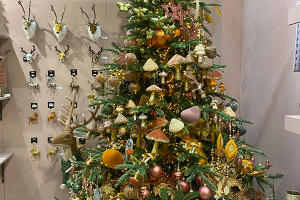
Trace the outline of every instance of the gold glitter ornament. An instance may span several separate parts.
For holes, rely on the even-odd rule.
[[[130,185],[127,185],[124,189],[124,196],[129,199],[132,199],[136,197],[137,191],[135,187],[129,184]]]
[[[104,84],[106,81],[107,80],[106,75],[102,74],[97,74],[96,79],[96,81],[100,84]]]
[[[115,63],[119,63],[120,65],[120,57],[117,55],[112,58],[114,64]]]
[[[126,65],[132,65],[136,63],[137,59],[136,55],[132,53],[127,53],[125,56],[125,61]]]
[[[126,39],[124,41],[124,47],[132,46],[136,46],[136,40],[132,40]]]
[[[135,77],[135,73],[132,71],[125,71],[124,74],[124,79],[127,81],[133,81]]]
[[[129,86],[129,91],[132,93],[136,93],[140,88],[139,84],[137,83],[131,83]]]
[[[120,79],[118,77],[114,76],[113,76],[111,77],[110,77],[108,82],[111,87],[117,87],[120,83]]]
[[[124,126],[123,126],[119,128],[119,134],[121,135],[125,135],[126,131],[127,133],[127,128]]]

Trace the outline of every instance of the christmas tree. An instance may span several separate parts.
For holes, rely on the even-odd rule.
[[[210,39],[211,34],[205,25],[214,21],[210,15],[213,8],[221,16],[218,4],[207,4],[198,0],[194,1],[184,0],[129,0],[129,3],[117,2],[120,12],[128,12],[128,23],[124,26],[129,30],[124,38],[124,48],[112,43],[113,49],[105,49],[114,53],[113,63],[100,70],[95,80],[101,85],[100,91],[93,95],[89,95],[90,103],[89,107],[100,108],[97,118],[102,120],[102,124],[83,125],[74,132],[86,134],[86,138],[99,139],[99,145],[92,149],[86,149],[84,153],[88,158],[85,162],[81,161],[72,162],[72,167],[80,167],[78,171],[71,170],[71,177],[65,185],[76,194],[74,199],[151,199],[204,199],[259,199],[263,194],[253,188],[253,181],[264,191],[264,187],[272,187],[271,180],[282,178],[282,174],[270,175],[265,172],[271,167],[268,160],[264,166],[255,163],[254,154],[267,155],[263,152],[252,148],[242,137],[247,131],[243,123],[252,123],[246,120],[237,118],[235,112],[238,108],[235,99],[225,95],[226,85],[217,81],[223,78],[221,72],[226,66],[214,63],[213,59],[218,56],[217,52]],[[102,71],[109,71],[108,79]],[[107,80],[110,87],[104,86]]]

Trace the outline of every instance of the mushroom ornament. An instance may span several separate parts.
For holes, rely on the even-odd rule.
[[[159,129],[157,129],[151,132],[147,135],[146,136],[147,139],[155,141],[154,142],[153,149],[152,148],[152,153],[154,153],[156,157],[158,154],[159,142],[167,143],[169,142],[169,138]]]
[[[145,90],[152,93],[151,94],[151,95],[149,99],[149,103],[152,105],[155,104],[155,92],[162,91],[162,89],[155,85],[152,85]]]
[[[148,77],[152,77],[153,70],[154,71],[158,69],[158,65],[150,58],[149,58],[144,65],[143,68],[144,71],[148,72]]]
[[[191,64],[195,63],[195,61],[191,54],[188,54],[184,61],[182,62],[187,65],[186,71],[192,71],[192,67]]]
[[[170,123],[169,126],[169,131],[173,133],[176,133],[180,131],[184,128],[184,123],[181,121],[174,118],[173,118]]]
[[[164,84],[165,84],[165,78],[168,74],[164,71],[163,71],[159,73],[159,75],[161,78],[161,83]]]
[[[139,119],[142,120],[141,127],[145,127],[146,125],[145,126],[145,121],[147,118],[147,116],[143,114],[139,116]]]
[[[198,44],[195,48],[194,51],[198,57],[198,63],[200,63],[200,65],[203,61],[203,57],[205,54],[205,49],[202,44]]]
[[[185,59],[183,56],[177,54],[173,56],[168,62],[166,66],[174,67],[175,69],[175,80],[181,80],[180,65]]]

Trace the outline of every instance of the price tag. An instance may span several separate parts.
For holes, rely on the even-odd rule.
[[[53,107],[54,109],[54,102],[48,102],[48,108],[52,109]]]
[[[29,71],[29,76],[33,78],[36,77],[36,71]]]
[[[56,90],[62,90],[64,88],[60,87],[56,87]]]
[[[92,70],[92,76],[96,77],[98,73],[98,70]]]
[[[38,104],[36,103],[31,103],[31,109],[37,109],[38,108]]]
[[[36,144],[38,140],[37,141],[37,137],[33,137],[35,138],[31,138],[31,144]]]
[[[104,40],[107,40],[108,38],[106,36],[101,38]]]
[[[75,77],[77,74],[77,69],[70,69],[70,72],[73,77]]]
[[[48,76],[53,77],[55,76],[55,71],[53,70],[48,70]]]
[[[102,57],[102,60],[107,60],[109,58],[107,57]]]

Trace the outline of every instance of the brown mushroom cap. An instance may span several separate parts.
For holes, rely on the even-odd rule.
[[[159,142],[167,143],[169,142],[169,138],[159,129],[157,129],[151,132],[147,135],[146,136],[147,139],[152,140]]]
[[[214,79],[210,79],[212,80],[208,82],[208,86],[214,86],[218,85],[216,81]]]
[[[206,78],[212,79],[212,78],[216,80],[219,80],[223,78],[222,74],[219,73],[218,70],[215,69],[213,73],[209,72],[206,74]]]
[[[125,116],[120,113],[119,113],[117,117],[114,122],[115,123],[119,124],[124,123],[128,123],[129,121],[128,120]]]
[[[226,85],[221,82],[219,85],[219,89],[221,87],[226,87],[224,86]]]
[[[191,54],[188,54],[184,60],[183,63],[186,64],[190,64],[195,63],[195,59],[193,58]]]
[[[165,119],[160,117],[155,117],[154,120],[151,121],[151,127],[150,125],[149,130],[151,130],[159,128],[165,126],[167,124],[168,120]]]
[[[126,108],[132,108],[136,106],[134,102],[131,100],[129,100],[126,106]]]
[[[146,71],[150,72],[155,70],[158,69],[158,66],[150,57],[146,62],[144,66],[143,65],[143,70]]]
[[[170,59],[166,65],[169,66],[171,66],[176,65],[181,63],[186,59],[182,56],[177,54],[175,55]]]
[[[141,125],[139,124],[134,124],[133,128],[132,129],[132,134],[137,134],[146,135],[147,133],[147,129],[145,127],[141,127]]]
[[[182,79],[183,80],[190,81],[195,80],[189,75],[187,74],[183,76]]]
[[[148,101],[150,97],[149,97],[146,95],[142,95],[139,102],[139,105],[143,105],[147,104]]]
[[[153,85],[149,86],[146,90],[147,91],[162,91],[162,89],[155,85]]]

